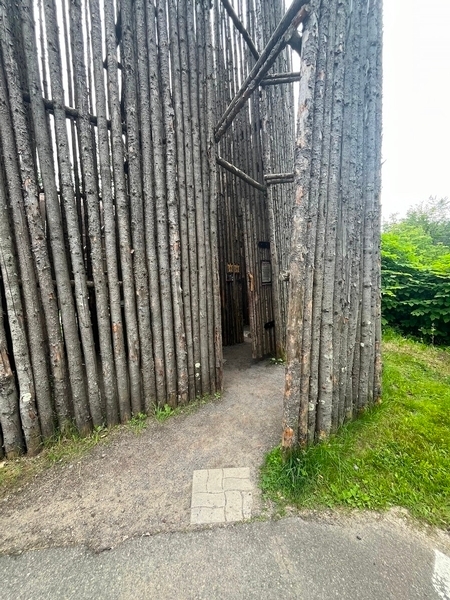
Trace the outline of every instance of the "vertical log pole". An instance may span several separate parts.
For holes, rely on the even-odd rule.
[[[126,328],[130,385],[131,411],[136,414],[141,411],[142,391],[140,365],[140,346],[135,293],[135,284],[133,270],[131,230],[130,225],[130,214],[127,196],[124,169],[124,147],[122,131],[121,103],[119,93],[119,84],[117,68],[116,27],[114,12],[114,6],[112,2],[104,2],[104,21],[106,40],[108,93],[109,109],[111,120],[111,148],[117,225],[123,286],[124,309]],[[121,421],[124,422],[130,418],[131,414],[129,403],[121,402],[119,406]]]
[[[32,15],[32,7],[29,1],[23,1],[21,5],[21,12],[23,40],[33,121],[33,129],[36,142],[40,168],[46,201],[46,212],[61,314],[62,323],[67,353],[75,419],[78,428],[82,436],[90,432],[91,426],[85,383],[85,373],[78,333],[75,310],[65,249],[64,235],[54,168],[52,141],[50,137],[42,99],[42,90],[38,76],[39,70],[36,58],[37,54]]]
[[[36,400],[43,437],[50,437],[54,432],[55,421],[51,395],[49,375],[47,361],[48,350],[45,342],[40,300],[26,219],[20,173],[17,158],[17,150],[7,97],[6,81],[0,65],[0,147],[2,152],[7,182],[17,254],[21,280],[25,314],[24,313],[36,392]]]
[[[61,193],[67,225],[70,254],[75,285],[75,300],[87,378],[87,385],[89,393],[89,404],[92,421],[95,426],[101,425],[103,421],[101,406],[101,396],[98,375],[97,362],[91,318],[89,307],[89,297],[81,236],[74,200],[75,195],[73,188],[69,144],[64,105],[64,95],[62,62],[58,36],[55,0],[44,0],[44,10],[47,27],[47,43],[51,88],[54,105],[54,112],[55,132]]]
[[[177,18],[177,4],[175,0],[169,0],[168,4],[169,22],[170,51],[173,95],[173,101],[176,143],[177,183],[180,229],[181,259],[181,272],[184,313],[184,326],[186,334],[186,342],[189,398],[195,397],[195,377],[191,297],[191,282],[189,264],[189,244],[187,194],[186,162],[184,149],[186,132],[184,118],[185,108],[182,90],[182,80],[180,42],[181,30]]]
[[[71,391],[68,383],[67,362],[61,328],[57,296],[53,283],[51,265],[46,240],[45,224],[42,218],[39,206],[39,193],[32,149],[32,141],[25,111],[17,66],[14,59],[12,44],[8,43],[8,30],[6,26],[2,29],[4,34],[1,39],[3,58],[8,85],[10,104],[16,108],[11,114],[18,153],[20,154],[20,174],[23,197],[31,243],[39,286],[48,340],[50,364],[52,378],[54,403],[60,429],[64,431],[69,425],[71,418]]]
[[[153,346],[150,315],[149,283],[146,260],[145,233],[142,178],[140,155],[140,142],[138,116],[135,45],[133,30],[133,7],[130,0],[122,0],[121,5],[122,41],[122,55],[124,80],[125,116],[127,128],[128,183],[133,249],[133,263],[136,291],[136,298],[141,354],[141,366],[144,400],[144,405],[146,409],[156,401],[155,378],[155,368],[153,356]]]
[[[319,440],[326,438],[331,433],[332,425],[334,390],[337,383],[334,377],[334,345],[338,342],[334,329],[342,316],[334,314],[334,298],[337,292],[336,287],[338,283],[335,276],[338,208],[342,135],[343,98],[345,37],[346,29],[346,14],[343,0],[338,0],[332,8],[331,17],[334,23],[333,32],[328,34],[332,44],[329,52],[333,57],[333,61],[329,68],[332,73],[330,96],[332,109],[326,117],[331,123],[329,134],[330,138],[326,195],[327,203],[326,241],[324,255],[324,285],[322,303],[321,334],[321,357],[319,365],[319,390],[317,424],[317,436]]]
[[[315,49],[316,63],[309,80],[314,80],[314,113],[310,115],[304,102],[306,79],[301,78],[297,156],[297,204],[294,215],[290,276],[290,291],[288,321],[288,354],[283,445],[287,448],[296,443],[302,446],[325,438],[357,410],[361,411],[374,402],[380,394],[379,253],[379,212],[381,115],[381,35],[380,2],[333,0],[333,2],[313,4],[303,34],[301,73],[305,72],[309,55],[308,44],[313,17],[317,17],[318,33]]]
[[[193,129],[190,84],[190,70],[187,27],[186,3],[178,3],[178,12],[177,17],[179,35],[180,55],[181,83],[184,132],[183,144],[185,164],[186,190],[186,200],[188,247],[189,270],[190,280],[192,337],[194,369],[194,382],[196,395],[202,394],[200,338],[200,325],[201,317],[200,313],[199,280],[199,267],[197,253],[196,202],[196,193],[194,183],[194,160],[192,127]]]
[[[308,201],[309,187],[309,177],[311,158],[311,143],[313,132],[314,101],[317,53],[318,49],[318,14],[312,10],[303,39],[303,43],[300,82],[297,136],[296,165],[296,174],[297,186],[292,231],[289,292],[289,303],[287,319],[286,350],[286,359],[287,363],[283,423],[284,432],[283,437],[284,445],[288,448],[297,443],[302,447],[308,443],[308,419],[309,397],[300,395],[299,383],[302,356],[301,347],[302,324],[304,308],[301,293],[304,276],[304,264],[306,232],[305,212]]]
[[[202,167],[204,224],[206,252],[206,284],[208,291],[206,301],[207,333],[209,364],[209,389],[212,393],[215,389],[215,367],[214,322],[214,299],[212,265],[213,256],[209,249],[211,236],[210,231],[210,157],[208,153],[208,121],[207,94],[206,43],[206,27],[209,27],[208,19],[205,20],[205,15],[209,15],[209,4],[203,0],[196,0],[196,9],[197,48],[198,70],[199,110],[199,115]]]
[[[116,379],[109,320],[108,294],[104,272],[99,207],[99,193],[91,128],[89,117],[89,98],[86,77],[86,67],[84,58],[86,50],[83,40],[82,28],[83,20],[80,0],[72,0],[70,4],[70,24],[74,70],[75,105],[80,115],[77,121],[77,125],[81,163],[85,191],[84,196],[85,204],[87,208],[92,268],[95,290],[95,305],[97,312],[97,318],[100,346],[101,363],[103,375],[103,384],[108,415],[113,415],[116,409],[117,401]]]
[[[381,340],[382,336],[381,323],[381,252],[379,231],[381,230],[381,205],[380,201],[381,187],[381,161],[382,141],[380,133],[382,130],[382,82],[383,78],[382,53],[382,46],[383,40],[382,36],[383,10],[382,0],[377,0],[375,4],[375,19],[374,28],[376,37],[375,41],[376,45],[376,68],[374,82],[374,92],[376,96],[376,130],[377,130],[375,163],[376,168],[375,185],[376,219],[374,231],[376,254],[374,262],[375,277],[376,285],[374,286],[375,302],[375,360],[374,383],[374,401],[377,402],[381,399],[382,391],[382,363]]]
[[[121,407],[120,414],[128,414],[129,408],[129,381],[126,357],[124,335],[124,328],[121,305],[121,294],[119,282],[119,263],[117,253],[117,239],[113,184],[111,174],[111,153],[106,115],[107,105],[104,80],[102,26],[98,0],[90,0],[91,30],[93,53],[93,64],[97,119],[98,149],[100,165],[100,172],[106,259],[112,339],[115,365],[117,394],[117,404],[106,401],[106,415],[108,425],[112,426],[118,423],[119,407]]]
[[[210,316],[213,321],[212,331],[214,347],[214,358],[209,359],[214,366],[214,378],[211,382],[211,387],[215,390],[221,391],[223,382],[222,335],[220,297],[219,263],[218,244],[218,214],[217,204],[218,200],[215,152],[216,146],[214,136],[215,109],[216,99],[216,82],[214,76],[214,52],[211,23],[211,18],[207,1],[204,5],[205,34],[206,88],[206,106],[207,116],[206,121],[207,133],[206,140],[207,146],[206,151],[209,162],[208,166],[209,174],[209,192],[210,196],[209,203],[209,226],[210,244],[208,253],[211,257],[211,287],[210,292],[213,298],[213,312]]]
[[[161,301],[162,331],[164,342],[164,361],[166,380],[166,400],[171,407],[177,406],[177,367],[175,351],[173,306],[172,305],[171,272],[169,249],[169,226],[171,235],[177,236],[174,223],[169,221],[166,193],[166,163],[164,139],[164,126],[168,124],[164,122],[163,104],[168,101],[167,92],[168,81],[160,82],[160,59],[167,60],[167,47],[160,56],[158,53],[156,16],[154,3],[150,2],[147,6],[147,40],[149,53],[150,117],[153,147],[154,175],[154,199],[156,215],[156,225],[159,281],[160,285]],[[175,181],[171,181],[171,185],[175,185]],[[164,84],[165,93],[162,88]]]
[[[145,7],[143,0],[136,0],[135,5],[136,47],[138,78],[139,112],[141,135],[141,156],[142,162],[145,239],[149,282],[153,351],[155,370],[156,402],[163,407],[166,401],[166,379],[164,342],[160,288],[158,254],[157,256],[156,211],[154,199],[154,151],[151,128],[151,112],[146,18]],[[153,408],[152,404],[146,401],[146,409],[149,413]]]
[[[168,240],[169,246],[171,295],[170,300],[173,310],[173,331],[175,343],[176,374],[177,380],[177,403],[186,403],[188,399],[188,382],[186,336],[184,326],[184,312],[181,283],[181,256],[179,219],[176,188],[177,173],[176,156],[176,141],[174,133],[174,114],[171,97],[169,44],[167,29],[167,16],[165,0],[157,0],[156,3],[160,66],[164,131],[166,143],[166,197],[169,235]]]
[[[201,394],[211,393],[209,377],[210,376],[207,331],[207,295],[208,295],[206,270],[207,266],[204,223],[205,219],[203,202],[204,188],[202,177],[202,166],[199,113],[199,84],[197,54],[195,35],[195,18],[193,2],[186,2],[186,20],[190,79],[189,83],[192,125],[192,154],[194,178],[194,188],[197,247],[197,262],[199,287],[198,292],[199,296],[200,361],[197,373],[201,376],[199,378]]]
[[[16,253],[9,225],[9,215],[6,189],[2,167],[0,164],[0,272],[2,276],[4,287],[8,320],[16,366],[16,373],[19,386],[20,397],[19,402],[21,423],[28,454],[32,456],[39,452],[41,441],[41,431],[36,406],[36,399],[32,368],[26,334],[22,300],[20,292],[17,264],[15,258]]]
[[[11,459],[15,458],[21,454],[23,447],[19,408],[19,397],[15,380],[8,353],[7,342],[4,328],[3,311],[3,300],[0,293],[0,422],[2,434],[4,450],[7,458]]]

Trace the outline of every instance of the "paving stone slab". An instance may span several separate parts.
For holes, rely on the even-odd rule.
[[[250,479],[250,468],[234,468],[199,470],[194,471],[192,483],[191,516],[191,524],[206,524],[242,521],[251,518],[253,484]]]
[[[224,508],[193,507],[191,510],[191,524],[221,523],[225,522]]]

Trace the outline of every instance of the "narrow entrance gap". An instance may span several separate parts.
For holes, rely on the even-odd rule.
[[[244,337],[244,342],[230,346],[225,346],[223,349],[224,371],[224,384],[226,389],[229,382],[228,379],[228,375],[236,370],[241,371],[249,369],[256,361],[252,356],[251,337]]]
[[[219,259],[222,327],[222,339],[224,348],[238,344],[249,343],[251,353],[254,359],[261,359],[275,354],[274,311],[270,241],[267,199],[264,193],[240,181],[233,175],[224,170],[220,170],[218,179],[220,192],[219,215]]]

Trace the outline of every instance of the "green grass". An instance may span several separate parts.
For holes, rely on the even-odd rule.
[[[346,425],[328,441],[293,455],[284,462],[280,448],[273,449],[267,456],[261,474],[262,490],[281,507],[287,505],[308,508],[341,507],[382,510],[396,505],[408,509],[411,515],[432,524],[446,528],[450,526],[450,352],[401,338],[390,332],[384,339],[383,401],[380,405],[369,410],[356,421]]]

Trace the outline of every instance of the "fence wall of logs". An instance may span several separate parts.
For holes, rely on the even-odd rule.
[[[0,172],[2,304],[4,315],[1,331],[2,398],[1,419],[3,442],[7,455],[24,448],[34,454],[44,438],[73,421],[83,434],[95,426],[125,422],[133,414],[152,411],[154,402],[174,406],[222,388],[222,361],[215,180],[213,47],[210,2],[192,2],[128,0],[1,1],[0,10],[2,66],[0,79],[2,168]]]
[[[25,0],[0,0],[0,453],[12,458],[24,451],[35,455],[44,439],[75,425],[83,436],[98,426],[126,422],[133,414],[153,412],[155,404],[175,406],[222,389],[222,345],[242,342],[244,325],[250,326],[253,357],[288,354],[283,443],[314,441],[379,395],[379,284],[377,252],[380,130],[380,0],[294,0],[286,10],[283,0]],[[294,177],[295,132],[293,83],[300,79],[300,104]],[[291,47],[302,56],[300,73],[292,73]]]
[[[289,296],[286,349],[287,359],[283,444],[303,446],[326,437],[341,425],[381,398],[380,203],[381,167],[382,0],[311,0],[310,15],[303,30],[296,156],[296,192],[291,241]]]

